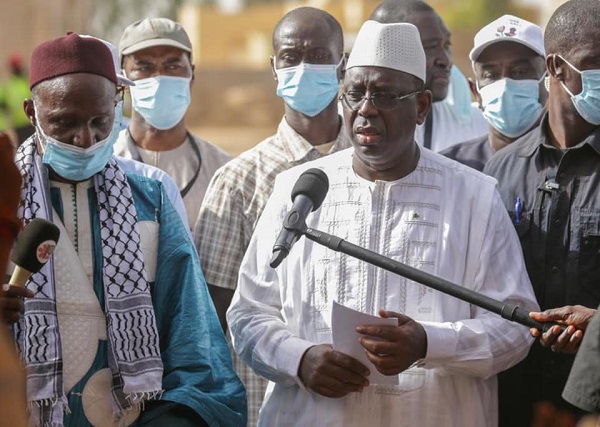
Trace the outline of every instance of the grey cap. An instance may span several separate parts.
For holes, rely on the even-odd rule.
[[[119,42],[119,61],[122,65],[123,55],[128,55],[143,49],[156,46],[172,46],[192,54],[192,46],[188,35],[180,24],[166,18],[147,18],[133,23],[126,28],[123,33]]]

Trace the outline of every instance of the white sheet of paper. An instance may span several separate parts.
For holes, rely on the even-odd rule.
[[[366,355],[366,351],[359,343],[360,334],[356,332],[356,327],[360,325],[397,325],[398,320],[394,318],[387,319],[363,313],[343,306],[334,301],[332,309],[332,328],[333,348],[358,360],[370,369],[370,373],[369,380],[370,384],[394,385],[398,385],[398,375],[386,376],[380,373],[368,359]]]

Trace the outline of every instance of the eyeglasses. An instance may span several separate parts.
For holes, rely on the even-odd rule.
[[[399,107],[402,101],[417,94],[421,93],[421,91],[417,91],[401,96],[399,96],[391,92],[377,92],[373,93],[367,98],[364,93],[357,91],[350,91],[348,92],[344,92],[339,98],[346,107],[354,111],[359,110],[365,100],[369,100],[376,108],[383,110],[390,110]]]

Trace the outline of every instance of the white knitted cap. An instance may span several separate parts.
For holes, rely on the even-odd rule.
[[[484,27],[475,35],[474,42],[474,47],[468,56],[474,63],[484,49],[493,44],[502,41],[510,41],[522,44],[542,56],[545,56],[543,34],[540,27],[530,22],[512,15],[504,15]]]
[[[417,27],[408,23],[383,24],[369,19],[362,26],[358,33],[352,50],[349,56],[346,68],[362,66],[372,66],[389,68],[413,75],[420,79],[424,82],[426,77],[426,59]]]

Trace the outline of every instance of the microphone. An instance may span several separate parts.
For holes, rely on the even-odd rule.
[[[53,252],[57,244],[59,238],[60,232],[57,226],[51,222],[47,220],[39,218],[33,218],[23,230],[18,238],[12,253],[11,260],[16,266],[8,284],[24,287],[31,274],[39,271],[42,267],[49,259]]]
[[[297,241],[300,236],[302,231],[306,228],[305,220],[308,214],[320,207],[327,193],[329,186],[328,176],[322,170],[315,168],[311,168],[301,174],[293,188],[291,196],[293,203],[292,209],[288,213],[285,218],[283,224],[283,228],[280,233],[273,248],[273,255],[269,264],[272,268],[276,268],[288,255],[292,245]]]

